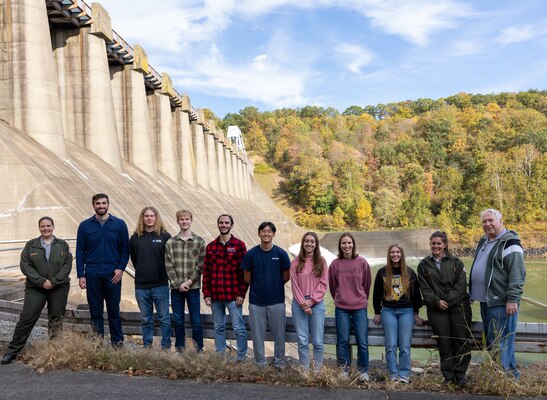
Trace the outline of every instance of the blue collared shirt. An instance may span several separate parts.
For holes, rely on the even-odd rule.
[[[129,260],[129,249],[128,245],[129,239],[128,231],[126,223],[121,219],[114,216],[110,215],[102,226],[95,216],[83,221],[78,228],[76,248],[76,258],[77,274],[78,278],[88,276],[108,276],[113,274],[116,269],[124,270]]]

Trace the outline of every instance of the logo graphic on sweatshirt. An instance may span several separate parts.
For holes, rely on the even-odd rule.
[[[401,297],[403,297],[405,290],[403,283],[400,276],[393,276],[392,280],[391,289],[391,301],[399,301]],[[384,276],[384,280],[385,282],[385,278]]]

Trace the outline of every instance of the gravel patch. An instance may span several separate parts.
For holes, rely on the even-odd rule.
[[[14,322],[0,320],[0,342],[9,343],[12,337],[15,327],[16,323]],[[28,343],[32,343],[33,341],[37,341],[48,338],[48,332],[46,327],[35,326],[32,332]]]

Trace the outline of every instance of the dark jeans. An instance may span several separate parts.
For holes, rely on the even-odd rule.
[[[184,312],[185,300],[187,304],[192,328],[192,338],[199,352],[203,350],[203,334],[201,322],[200,307],[200,289],[192,289],[186,292],[171,289],[171,304],[174,318],[175,342],[175,347],[178,351],[185,347],[185,316]]]
[[[47,301],[48,317],[48,330],[50,338],[54,338],[62,328],[62,319],[65,313],[66,305],[70,286],[67,284],[54,289],[48,290],[36,287],[25,287],[24,305],[18,322],[17,322],[13,337],[5,353],[16,355],[23,349]]]
[[[471,347],[469,341],[471,337],[471,307],[468,299],[443,311],[437,308],[428,308],[427,312],[428,316],[429,322],[435,335],[438,336],[437,341],[441,363],[441,371],[445,379],[450,380],[464,378],[471,358]]]
[[[90,310],[91,320],[91,325],[94,332],[104,338],[104,319],[103,314],[105,301],[106,304],[111,341],[112,345],[118,345],[122,344],[124,340],[120,312],[121,288],[121,281],[117,284],[113,284],[111,280],[114,274],[106,276],[94,276],[90,277],[86,276],[86,287],[87,298]]]

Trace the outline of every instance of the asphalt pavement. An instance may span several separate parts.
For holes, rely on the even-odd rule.
[[[171,380],[153,377],[137,377],[92,371],[75,372],[71,371],[56,371],[39,373],[19,362],[0,366],[0,399],[51,400],[87,399],[100,400],[135,400],[139,399],[156,400],[167,398],[190,400],[298,400],[440,400],[476,399],[480,400],[503,399],[503,397],[481,396],[473,396],[460,393],[450,394],[440,393],[366,390],[362,389],[326,389],[311,387],[289,387],[242,383],[221,383],[199,382],[192,380]]]

